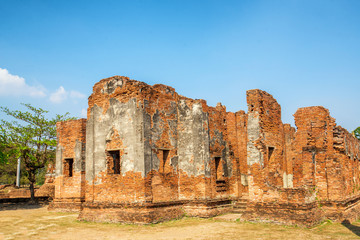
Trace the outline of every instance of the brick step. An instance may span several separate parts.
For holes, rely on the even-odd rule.
[[[246,208],[246,206],[233,206],[233,209],[245,210]]]
[[[244,213],[246,209],[233,209],[232,208],[231,213]]]
[[[233,208],[236,209],[246,209],[247,205],[233,205]]]
[[[247,204],[249,202],[247,198],[242,198],[244,197],[241,198],[236,200],[236,203],[243,203]]]
[[[247,205],[247,201],[240,201],[242,202],[237,202],[234,204],[231,212],[234,213],[241,213],[245,212]]]
[[[234,206],[237,206],[241,207],[245,206],[246,208],[247,204],[248,203],[235,203]]]
[[[242,199],[239,199],[234,203],[232,211],[234,213],[242,213],[246,210],[248,203],[248,195],[245,195],[240,198]]]

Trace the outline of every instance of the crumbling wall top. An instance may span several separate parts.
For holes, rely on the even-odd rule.
[[[248,111],[249,112],[257,111],[258,113],[262,114],[264,113],[268,115],[270,111],[271,112],[281,117],[281,108],[280,104],[278,104],[275,98],[270,94],[265,91],[258,89],[247,90],[246,95],[247,95]]]
[[[88,118],[89,118],[91,109],[96,105],[102,108],[104,112],[106,111],[109,106],[109,99],[115,99],[122,103],[127,102],[131,99],[136,98],[138,102],[143,103],[144,100],[155,99],[159,96],[172,98],[177,95],[174,88],[161,84],[156,84],[152,86],[140,81],[132,80],[127,77],[121,76],[114,76],[109,78],[103,79],[94,85],[93,92],[88,99]]]

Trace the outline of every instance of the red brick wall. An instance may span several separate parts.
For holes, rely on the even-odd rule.
[[[239,195],[239,176],[238,169],[241,161],[246,163],[246,154],[232,151],[230,156],[228,138],[232,136],[236,148],[246,149],[246,142],[242,140],[238,143],[236,139],[236,134],[245,136],[245,116],[244,112],[233,117],[233,127],[239,128],[239,131],[227,131],[227,117],[226,108],[220,105],[216,107],[209,107],[204,100],[194,100],[178,95],[173,88],[159,84],[152,86],[123,77],[115,77],[102,80],[94,86],[94,91],[89,100],[88,118],[94,106],[101,107],[104,118],[110,106],[110,100],[115,99],[122,103],[126,103],[131,99],[135,99],[139,108],[144,108],[144,119],[149,118],[149,126],[144,126],[144,139],[144,149],[149,148],[151,153],[145,156],[145,165],[150,162],[151,167],[145,167],[145,177],[140,177],[140,173],[125,173],[120,176],[110,176],[105,172],[100,173],[94,181],[99,183],[94,185],[89,181],[86,198],[92,201],[118,202],[147,201],[157,202],[215,198],[221,198]],[[184,145],[193,143],[180,143],[178,133],[189,130],[189,127],[209,137],[200,138],[199,144],[210,153],[205,153],[203,162],[195,161],[199,156],[192,152],[186,168],[182,169],[178,149],[180,144]],[[126,148],[120,136],[117,141],[115,129],[105,149],[120,149],[120,158],[125,154],[121,149]],[[221,173],[219,179],[225,181],[220,192],[215,177],[215,157],[221,157],[220,167]],[[188,114],[191,124],[198,124],[193,126],[183,120],[181,114]],[[184,104],[187,113],[179,113],[179,104]],[[168,151],[168,157],[165,165],[163,165],[163,151]],[[243,166],[243,174],[246,174],[246,166]],[[206,159],[205,154],[209,154],[210,159]],[[193,133],[195,138],[199,138],[197,134]],[[192,149],[199,148],[195,144]],[[136,191],[136,199],[132,198]],[[117,81],[121,86],[116,87]],[[227,136],[230,132],[235,135]],[[243,191],[247,187],[241,186]],[[124,175],[129,174],[129,179]]]
[[[153,86],[124,77],[117,76],[99,81],[94,87],[93,93],[89,98],[88,121],[88,130],[94,138],[89,142],[87,165],[94,174],[87,173],[86,186],[83,171],[74,171],[73,177],[67,177],[67,172],[62,170],[55,179],[56,191],[55,199],[85,199],[87,208],[82,217],[95,218],[90,209],[99,209],[102,205],[114,209],[116,204],[125,212],[126,206],[134,204],[154,204],[148,207],[161,206],[173,209],[176,216],[181,214],[179,206],[187,202],[193,203],[184,207],[194,215],[210,216],[210,211],[198,209],[213,209],[216,204],[228,204],[229,199],[237,199],[245,196],[249,198],[247,213],[249,219],[262,217],[295,223],[303,222],[307,224],[315,223],[322,218],[318,203],[324,204],[329,209],[331,204],[341,202],[342,206],[349,206],[360,199],[359,156],[359,142],[344,129],[336,125],[328,110],[322,107],[300,108],[294,115],[297,129],[281,122],[281,108],[272,95],[258,89],[247,91],[248,114],[241,110],[235,113],[227,112],[225,106],[219,104],[215,107],[208,106],[204,100],[195,100],[178,95],[173,88],[159,84]],[[85,144],[86,119],[58,123],[58,148],[61,164],[56,166],[63,167],[65,158],[76,158],[75,151],[79,143]],[[112,158],[107,152],[113,150],[119,151],[120,161],[126,159],[126,165],[121,165],[121,174],[113,174],[112,169]],[[332,216],[343,211],[332,208]],[[93,131],[105,131],[97,136]],[[124,122],[114,124],[113,119]],[[141,210],[144,214],[148,214],[149,210]],[[355,216],[355,210],[347,215]],[[129,132],[122,131],[129,126]],[[120,113],[123,118],[117,118]]]
[[[55,195],[54,202],[81,202],[84,198],[84,179],[85,143],[86,119],[80,119],[78,120],[73,120],[57,123],[57,137],[58,141],[57,150],[62,152],[57,155],[57,162],[56,167],[61,169],[57,169],[57,175],[55,179]],[[68,177],[69,173],[64,167],[66,160],[70,158],[74,159],[72,177]],[[77,155],[75,150],[79,151]]]
[[[316,189],[318,200],[326,201],[343,200],[359,193],[359,165],[358,161],[359,145],[359,141],[350,134],[344,129],[336,125],[334,119],[330,117],[328,110],[322,107],[309,107],[299,109],[294,116],[296,124],[298,128],[293,146],[295,150],[294,153],[296,155],[295,162],[296,175],[294,177],[294,182],[296,182],[296,186],[312,187]]]
[[[281,110],[280,106],[270,94],[260,90],[249,90],[247,94],[248,109],[249,113],[248,118],[258,119],[258,126],[252,127],[259,132],[258,136],[254,139],[248,139],[255,147],[255,151],[260,152],[260,160],[257,158],[255,163],[249,165],[249,188],[251,200],[257,201],[267,199],[267,198],[274,199],[278,198],[278,193],[274,188],[283,187],[283,178],[284,170],[286,170],[285,141],[284,127],[281,121]],[[248,136],[252,133],[249,131]],[[248,155],[248,158],[253,157]]]

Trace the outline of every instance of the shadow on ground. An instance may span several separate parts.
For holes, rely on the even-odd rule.
[[[341,224],[348,229],[358,236],[360,236],[360,227],[352,224],[347,220],[344,220]]]
[[[24,202],[22,203],[0,203],[0,211],[11,210],[17,210],[32,209],[36,209],[41,208],[47,205],[43,203],[34,203]]]

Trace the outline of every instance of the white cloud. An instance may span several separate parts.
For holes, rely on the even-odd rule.
[[[77,103],[76,99],[81,99],[85,98],[85,95],[79,92],[75,91],[66,91],[64,87],[62,86],[60,86],[55,92],[50,95],[50,101],[54,103],[61,103],[68,99],[68,98],[72,99],[74,103]]]
[[[86,118],[87,116],[87,111],[84,107],[81,111],[81,117]]]
[[[27,84],[24,78],[19,76],[10,74],[7,69],[4,69],[0,68],[0,96],[23,96],[40,97],[44,97],[46,96],[45,92],[46,90],[41,86],[31,86]]]
[[[54,103],[61,103],[68,98],[68,94],[66,90],[65,91],[64,87],[60,86],[55,92],[50,95],[50,101]]]
[[[70,93],[70,97],[72,98],[76,98],[81,99],[87,97],[85,95],[79,92],[75,91],[71,91]]]
[[[25,79],[17,75],[13,75],[9,73],[7,69],[0,68],[0,96],[13,96],[17,97],[20,96],[41,97],[45,97],[47,91],[44,87],[40,86],[31,86],[27,84]],[[68,99],[71,99],[73,103],[77,104],[79,100],[86,98],[85,95],[77,91],[68,91],[61,85],[57,90],[50,95],[49,100],[54,103],[61,103]]]

